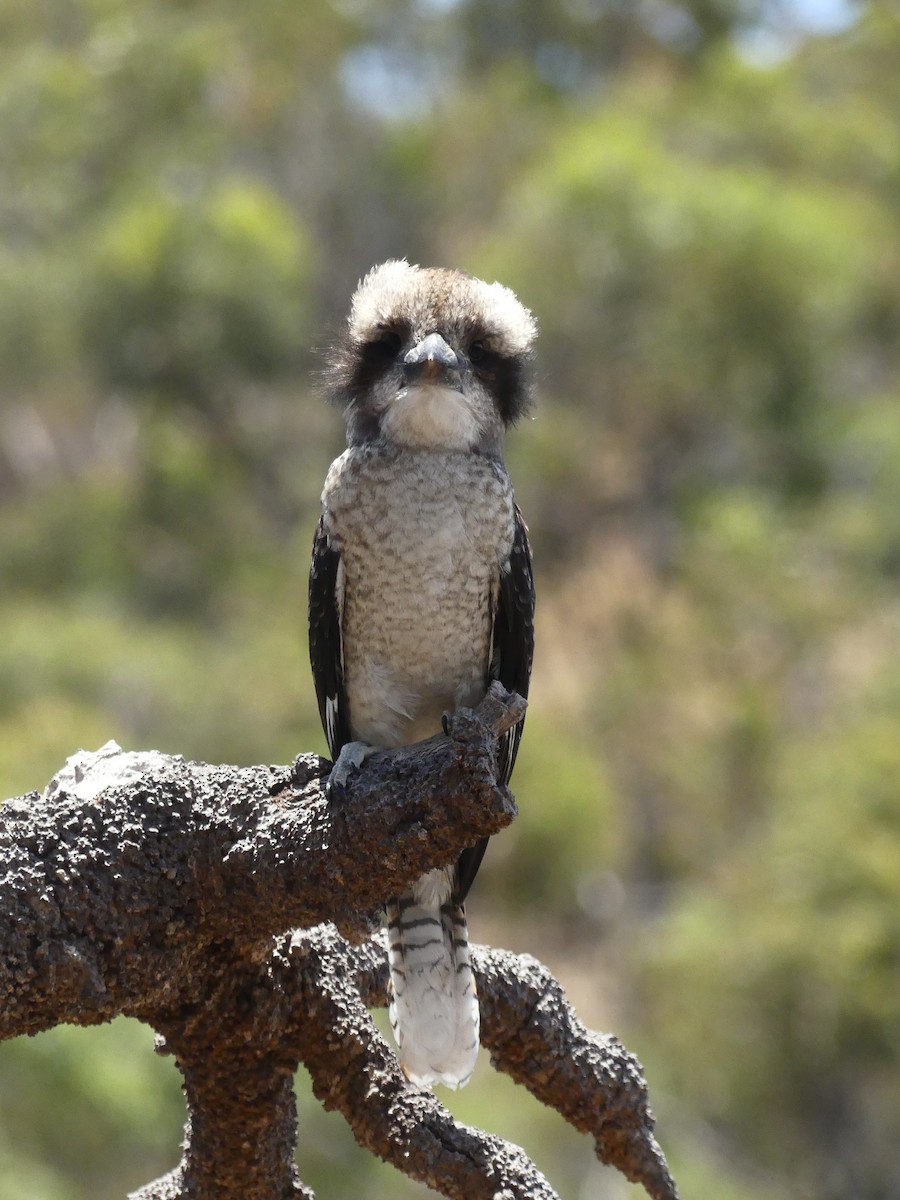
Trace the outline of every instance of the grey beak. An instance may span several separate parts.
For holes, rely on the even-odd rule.
[[[437,333],[431,333],[415,345],[404,357],[404,373],[408,382],[425,383],[443,383],[450,386],[457,386],[460,364],[458,356],[443,338]]]

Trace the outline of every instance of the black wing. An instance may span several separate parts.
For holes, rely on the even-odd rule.
[[[320,517],[313,543],[309,582],[309,637],[310,659],[321,719],[332,758],[336,760],[344,744],[351,740],[348,702],[344,686],[341,622],[341,601],[338,591],[340,555],[329,542],[323,521]]]
[[[533,660],[535,595],[530,544],[526,525],[519,508],[515,505],[515,531],[513,545],[507,567],[501,574],[497,608],[494,619],[491,679],[499,680],[506,689],[527,698]],[[524,725],[522,720],[504,735],[499,742],[500,778],[504,784],[509,782],[515,762]]]
[[[516,504],[514,541],[508,562],[501,570],[498,598],[493,625],[490,679],[500,681],[506,689],[527,698],[533,659],[535,594],[528,531],[520,510]],[[462,903],[477,873],[489,840],[485,838],[461,853],[458,864],[454,902]],[[521,721],[500,738],[498,744],[498,779],[505,785],[511,778],[525,722]]]

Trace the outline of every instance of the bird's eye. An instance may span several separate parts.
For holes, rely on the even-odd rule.
[[[396,330],[387,329],[381,331],[371,344],[373,350],[386,358],[395,358],[403,347],[403,340],[401,336]]]
[[[469,347],[468,353],[471,364],[476,365],[484,361],[488,353],[484,340],[479,339],[472,342]]]

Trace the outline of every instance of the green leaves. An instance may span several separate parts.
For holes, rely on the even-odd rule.
[[[89,281],[81,336],[99,374],[115,387],[155,387],[175,399],[176,394],[192,397],[201,409],[212,405],[242,379],[261,379],[295,370],[309,334],[308,305],[304,291],[310,268],[308,239],[284,202],[270,189],[250,179],[227,178],[207,189],[144,190],[113,211],[96,234],[96,269]]]

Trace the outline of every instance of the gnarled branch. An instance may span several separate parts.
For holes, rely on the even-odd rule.
[[[365,1008],[385,1003],[387,982],[383,939],[371,929],[380,904],[429,869],[452,862],[465,846],[504,827],[516,815],[513,797],[495,780],[495,738],[523,715],[525,703],[496,685],[478,710],[452,716],[447,736],[370,757],[341,806],[329,805],[322,784],[330,764],[314,755],[300,756],[291,767],[241,768],[188,763],[156,753],[124,754],[111,745],[94,755],[75,755],[40,796],[34,792],[0,808],[0,910],[9,915],[0,935],[0,1039],[65,1023],[92,1024],[126,1013],[152,1024],[183,1073],[190,1115],[180,1167],[136,1194],[143,1200],[272,1200],[309,1195],[292,1166],[297,1131],[292,1076],[301,1061],[309,1068],[317,1097],[345,1115],[360,1143],[449,1197],[552,1197],[554,1191],[522,1152],[492,1136],[457,1124],[432,1093],[408,1083]],[[655,1140],[639,1065],[614,1039],[591,1034],[577,1021],[549,973],[533,960],[476,947],[472,953],[482,1006],[482,1037],[496,1065],[595,1138],[598,1156],[643,1185],[658,1200],[677,1196]]]

